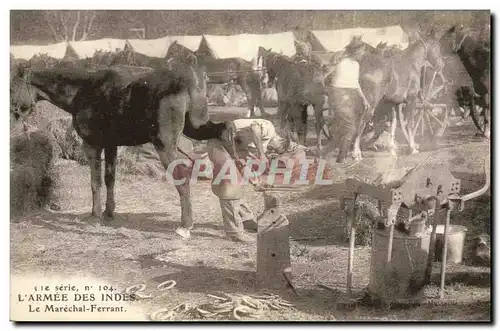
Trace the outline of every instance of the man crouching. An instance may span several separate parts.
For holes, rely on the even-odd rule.
[[[254,214],[244,201],[241,187],[249,182],[253,185],[260,185],[260,176],[265,174],[269,169],[269,163],[267,154],[272,153],[282,156],[290,149],[290,142],[278,135],[272,122],[264,119],[240,119],[226,123],[226,130],[219,139],[212,139],[208,141],[208,156],[213,164],[212,192],[219,197],[222,215],[223,224],[227,239],[239,242],[248,243],[254,242],[255,238],[248,234],[243,230],[257,231],[257,222]],[[293,158],[305,159],[304,148],[295,145],[291,147],[294,151]],[[292,172],[298,172],[294,169],[300,166],[300,162],[295,162]]]

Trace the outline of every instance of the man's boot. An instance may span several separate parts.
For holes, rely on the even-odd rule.
[[[226,233],[226,237],[230,240],[238,242],[247,243],[255,242],[255,239],[248,235],[244,233],[241,211],[242,211],[241,204],[241,199],[236,199],[232,200],[220,199],[220,203],[223,219],[224,228]]]
[[[251,235],[244,232],[238,232],[236,233],[226,233],[226,238],[230,240],[235,242],[239,242],[247,244],[254,243],[256,242],[256,239],[252,236]]]

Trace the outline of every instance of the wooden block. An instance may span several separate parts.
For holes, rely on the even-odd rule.
[[[256,286],[260,288],[277,289],[287,288],[291,279],[290,246],[289,245],[289,221],[282,212],[279,206],[279,199],[275,196],[266,194],[265,199],[266,209],[258,219],[257,268]]]

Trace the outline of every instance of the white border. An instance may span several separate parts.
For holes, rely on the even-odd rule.
[[[498,12],[498,1],[477,0],[473,1],[439,1],[431,0],[407,1],[403,3],[399,1],[372,1],[364,0],[330,1],[322,0],[294,1],[290,0],[284,1],[255,0],[249,1],[222,0],[184,1],[179,2],[169,1],[153,1],[147,0],[127,2],[123,1],[117,2],[121,8],[114,7],[108,2],[93,0],[88,0],[84,2],[64,1],[21,1],[17,0],[14,8],[6,7],[2,12],[1,20],[4,27],[1,31],[3,51],[0,55],[6,71],[3,76],[1,92],[2,102],[5,108],[1,115],[5,117],[0,123],[4,141],[0,146],[1,168],[1,173],[5,178],[4,183],[8,183],[9,153],[8,98],[7,79],[9,75],[7,69],[10,39],[9,33],[10,9],[117,9],[217,9],[310,9],[340,10],[359,9],[399,10],[403,4],[406,10],[419,10],[457,9],[467,10],[490,9],[494,14]],[[9,188],[7,184],[1,184],[1,209],[4,215],[2,220],[5,230],[1,232],[4,246],[1,252],[3,269],[4,271],[1,275],[4,292],[1,308],[1,324],[5,324],[6,329],[13,329],[14,325],[8,322],[9,318],[9,275],[7,265],[10,265],[9,252],[10,248],[9,207]],[[90,326],[98,331],[108,325],[98,326]],[[496,128],[500,127],[497,112],[495,123]],[[420,327],[417,325],[403,325],[401,329],[411,327]],[[498,230],[500,226],[496,225],[495,235],[498,239]],[[494,96],[499,96],[498,88],[495,88]],[[353,328],[363,328],[367,326],[349,326]],[[171,329],[178,326],[162,325]],[[255,326],[263,329],[268,327],[263,325]],[[147,326],[136,326],[135,328],[142,329]],[[498,51],[494,60],[497,64]],[[427,329],[435,326],[426,325]],[[40,329],[40,325],[32,328]],[[279,327],[276,323],[272,328]],[[495,33],[495,43],[498,38]],[[80,327],[83,325],[75,325],[74,327]],[[5,1],[2,6],[9,3]],[[50,324],[49,328],[55,327]],[[494,262],[495,266],[498,258]],[[498,173],[497,169],[493,170]]]

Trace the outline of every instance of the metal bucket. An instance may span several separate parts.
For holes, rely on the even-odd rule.
[[[392,260],[388,265],[386,262],[389,237],[388,229],[380,230],[374,230],[372,245],[371,258],[370,279],[368,288],[370,293],[375,296],[386,300],[416,299],[421,295],[421,291],[425,275],[430,239],[430,232],[426,231],[418,236],[409,236],[403,233],[394,233],[392,253]]]
[[[464,246],[467,229],[465,226],[457,225],[452,225],[450,224],[448,228],[447,256],[447,263],[454,263],[458,264],[462,263]],[[442,258],[442,253],[444,234],[444,225],[438,225],[436,228],[435,257],[435,260],[441,262]]]

